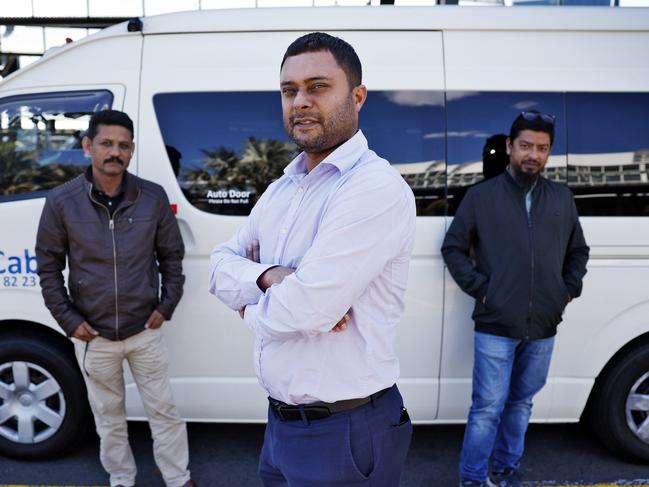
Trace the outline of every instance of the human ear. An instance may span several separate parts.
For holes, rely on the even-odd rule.
[[[361,84],[352,89],[352,95],[355,105],[357,113],[360,111],[364,103],[367,98],[367,89],[365,85]]]
[[[84,136],[82,140],[82,147],[86,156],[90,156],[90,152],[92,143],[92,141],[88,136]]]

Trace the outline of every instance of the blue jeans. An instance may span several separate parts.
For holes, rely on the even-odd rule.
[[[547,378],[555,337],[535,340],[514,339],[476,332],[474,344],[475,350],[474,356],[472,404],[469,413],[460,460],[460,480],[487,481],[490,460],[493,471],[502,471],[507,468],[517,469],[524,450],[524,439],[531,413],[533,396],[544,386]]]

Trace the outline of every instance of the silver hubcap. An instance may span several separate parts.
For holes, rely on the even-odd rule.
[[[626,402],[626,415],[627,423],[632,432],[644,443],[649,444],[649,371],[637,380],[631,389]]]
[[[30,362],[17,361],[0,364],[0,436],[17,443],[38,443],[52,436],[60,427],[64,419],[66,404],[60,385],[48,371]]]

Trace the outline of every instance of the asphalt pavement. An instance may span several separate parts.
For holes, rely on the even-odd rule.
[[[612,454],[579,425],[531,425],[528,434],[527,449],[521,470],[528,486],[607,484],[626,485],[649,484],[649,464],[635,463],[623,460]],[[257,457],[263,436],[263,425],[189,424],[190,453],[190,470],[199,487],[261,487],[256,474]],[[89,434],[72,452],[60,458],[37,462],[25,462],[0,457],[0,485],[108,486],[108,480],[100,465],[98,457],[98,440],[94,434]],[[457,464],[464,426],[416,426],[405,470],[400,487],[455,487],[457,483]],[[129,423],[131,442],[138,466],[138,487],[164,487],[163,482],[152,458],[150,434],[146,423]]]

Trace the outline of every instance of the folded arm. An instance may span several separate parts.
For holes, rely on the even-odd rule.
[[[252,244],[253,240],[258,240],[257,223],[261,209],[266,199],[264,193],[253,209],[244,224],[230,240],[217,246],[212,252],[210,262],[210,272],[209,291],[217,297],[229,307],[234,310],[240,310],[247,305],[257,303],[263,293],[257,283],[258,278],[268,269],[274,266],[270,264],[262,264],[258,262],[259,257],[254,261],[246,257],[246,251]]]
[[[347,182],[332,199],[322,217],[316,236],[295,272],[287,276],[279,284],[271,285],[260,298],[257,305],[246,307],[245,319],[251,329],[263,336],[274,339],[286,339],[297,335],[311,335],[329,332],[370,284],[384,269],[386,265],[407,247],[411,247],[414,236],[414,200],[409,190],[394,177],[373,177],[365,173],[363,178]]]
[[[295,268],[280,266],[276,266],[268,269],[257,279],[257,284],[264,293],[271,285],[279,284],[288,276],[295,272]],[[252,244],[247,247],[246,254],[247,258],[255,262],[259,262],[259,241],[253,240]],[[347,322],[351,319],[350,310],[333,326],[330,332],[343,332],[347,327]],[[240,317],[244,319],[245,311],[245,307],[239,310]]]

